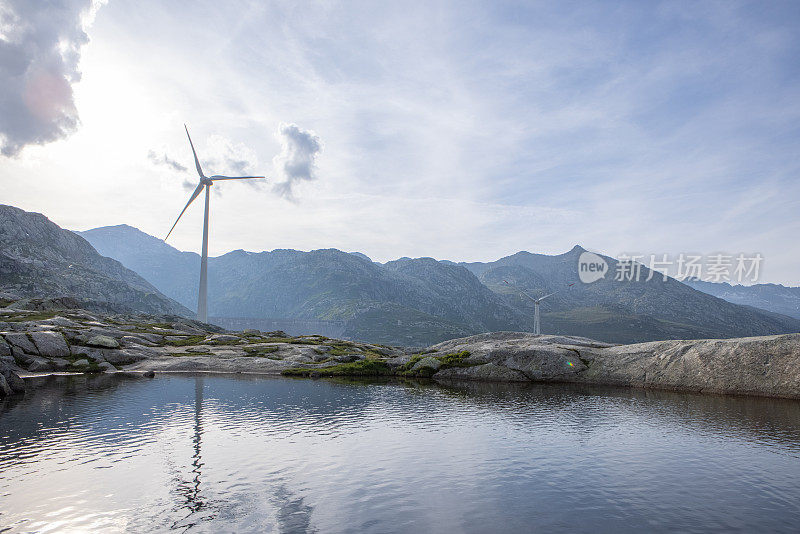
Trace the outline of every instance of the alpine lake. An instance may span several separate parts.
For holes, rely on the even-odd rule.
[[[53,376],[29,379],[27,394],[0,401],[0,532],[444,532],[797,532],[800,527],[800,401],[557,384],[516,385],[469,382],[438,383],[428,380],[293,379],[248,375],[162,373],[151,379],[123,374]]]

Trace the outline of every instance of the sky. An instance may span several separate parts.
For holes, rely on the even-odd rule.
[[[54,0],[50,2],[0,1],[0,202],[43,213],[62,227],[77,230],[125,223],[163,239],[198,182],[183,123],[187,124],[206,174],[264,174],[266,181],[217,183],[212,194],[210,251],[335,248],[363,252],[376,261],[423,256],[460,261],[488,261],[522,250],[550,254],[566,252],[576,244],[606,254],[762,254],[760,281],[800,286],[800,3],[791,1],[591,2],[505,2],[435,1],[371,2]],[[191,205],[167,241],[178,249],[200,251],[203,201]]]

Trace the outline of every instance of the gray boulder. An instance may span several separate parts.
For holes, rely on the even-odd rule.
[[[101,336],[110,337],[116,339],[120,339],[126,335],[129,335],[129,333],[115,328],[111,328],[104,325],[102,326],[94,326],[88,329],[88,334],[90,337],[97,336]]]
[[[70,362],[67,360],[60,358],[55,358],[51,360],[51,363],[56,370],[61,370],[65,369],[69,366]]]
[[[38,354],[36,347],[32,341],[28,337],[27,333],[21,332],[16,332],[10,333],[3,334],[7,343],[14,347],[17,347],[27,354]]]
[[[158,345],[163,344],[165,339],[163,335],[151,333],[136,333],[135,336],[144,339],[149,342]]]
[[[406,365],[411,359],[411,355],[400,355],[386,360],[386,363],[389,367],[394,368],[400,367]]]
[[[14,362],[21,366],[25,367],[33,361],[36,356],[29,354],[24,353],[19,347],[12,346],[12,358]]]
[[[130,335],[124,336],[121,340],[121,344],[132,344],[130,343],[141,345],[150,346],[154,346],[157,344],[139,335]]]
[[[3,363],[0,363],[0,398],[25,392],[25,382],[16,373]]]
[[[70,355],[70,350],[63,335],[59,332],[49,331],[37,331],[30,334],[33,341],[37,348],[40,355],[50,357],[64,357]]]
[[[87,335],[78,331],[65,329],[61,331],[69,344],[83,344],[91,337]]]
[[[425,368],[429,368],[435,371],[441,367],[441,363],[438,359],[431,356],[426,356],[418,361],[412,368],[411,371],[419,371]]]
[[[38,357],[32,357],[30,363],[27,364],[27,370],[31,372],[40,372],[49,371],[53,369],[53,365],[50,360]]]
[[[95,335],[86,341],[86,345],[93,347],[105,348],[109,348],[113,349],[121,347],[119,343],[115,338],[105,335]]]
[[[503,382],[522,382],[530,380],[524,374],[519,371],[491,363],[467,367],[455,367],[442,370],[433,375],[433,378],[438,379],[473,380]]]
[[[0,335],[0,357],[5,356],[11,356],[12,352],[11,353],[11,348],[5,340]]]
[[[113,354],[115,351],[111,349],[91,349],[86,352],[86,358],[91,361],[98,362],[102,362],[106,361],[106,356],[109,354]]]
[[[541,346],[532,348],[513,351],[506,349],[499,350],[488,356],[496,363],[501,362],[504,366],[521,372],[533,380],[548,381],[558,381],[566,379],[586,370],[579,353],[572,349],[558,346]],[[587,355],[589,351],[584,351]]]
[[[115,351],[111,349],[101,349],[92,347],[76,346],[72,346],[72,355],[78,359],[83,358],[87,359],[91,361],[100,362],[105,361],[105,354]]]
[[[14,393],[10,386],[7,382],[4,376],[0,375],[0,399],[11,395]]]
[[[492,363],[473,367],[443,370],[436,374],[436,378],[460,378],[482,380],[517,380],[521,374],[531,381],[571,382],[717,393],[757,395],[800,399],[800,333],[746,338],[660,341],[627,345],[611,345],[585,339],[560,336],[536,336],[522,333],[500,332],[453,340],[434,346],[439,353],[466,350],[475,356]]]
[[[99,368],[105,372],[111,372],[116,371],[116,367],[110,363],[105,361],[100,363],[99,364]]]
[[[90,362],[86,359],[80,359],[73,362],[73,366],[77,367],[81,367],[88,366]]]
[[[63,327],[66,328],[78,328],[82,325],[64,317],[58,316],[44,321],[39,324],[45,324]]]
[[[662,341],[612,347],[601,352],[582,375],[583,380],[610,384],[685,390],[715,393],[728,393],[800,398],[800,333],[771,336],[710,340]]]
[[[135,363],[149,358],[154,355],[154,351],[142,350],[145,348],[141,347],[142,348],[126,348],[115,351],[107,351],[105,354],[106,361],[118,367]]]

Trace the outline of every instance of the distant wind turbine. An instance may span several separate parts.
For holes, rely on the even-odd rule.
[[[541,335],[540,322],[540,303],[545,299],[558,293],[564,289],[559,290],[543,296],[537,299],[532,297],[528,293],[504,280],[503,281],[504,283],[520,292],[531,300],[534,304],[534,335]],[[573,282],[566,287],[568,288],[574,285]]]
[[[261,179],[265,176],[245,176],[235,177],[216,175],[208,177],[204,175],[186,125],[184,125],[194,157],[195,164],[200,180],[199,184],[192,194],[188,201],[165,238],[166,241],[183,214],[192,202],[200,195],[201,191],[205,188],[205,205],[202,250],[197,315],[198,320],[204,322],[208,322],[207,307],[207,271],[208,249],[209,210],[210,192],[210,188],[214,181],[223,180]]]

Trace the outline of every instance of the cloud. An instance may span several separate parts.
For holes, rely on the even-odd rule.
[[[151,149],[148,153],[148,159],[152,162],[157,165],[165,166],[179,172],[187,172],[188,168],[175,160],[169,157],[166,153],[160,155]]]
[[[211,135],[208,139],[203,154],[198,153],[204,173],[208,175],[216,174],[236,176],[257,174],[258,158],[254,150],[242,143],[235,143],[222,135]]]
[[[80,80],[81,75],[78,69],[81,49],[89,40],[85,30],[101,3],[93,0],[58,0],[47,2],[32,2],[28,0],[6,0],[0,6],[0,118],[0,152],[5,156],[16,156],[25,145],[47,143],[67,136],[77,128],[79,119],[73,98],[72,85]]]
[[[282,152],[273,159],[273,163],[285,180],[273,185],[273,191],[286,198],[293,199],[293,186],[300,181],[308,181],[316,179],[315,173],[316,169],[316,156],[321,151],[322,147],[319,137],[310,131],[302,129],[294,124],[282,124],[280,130]]]

